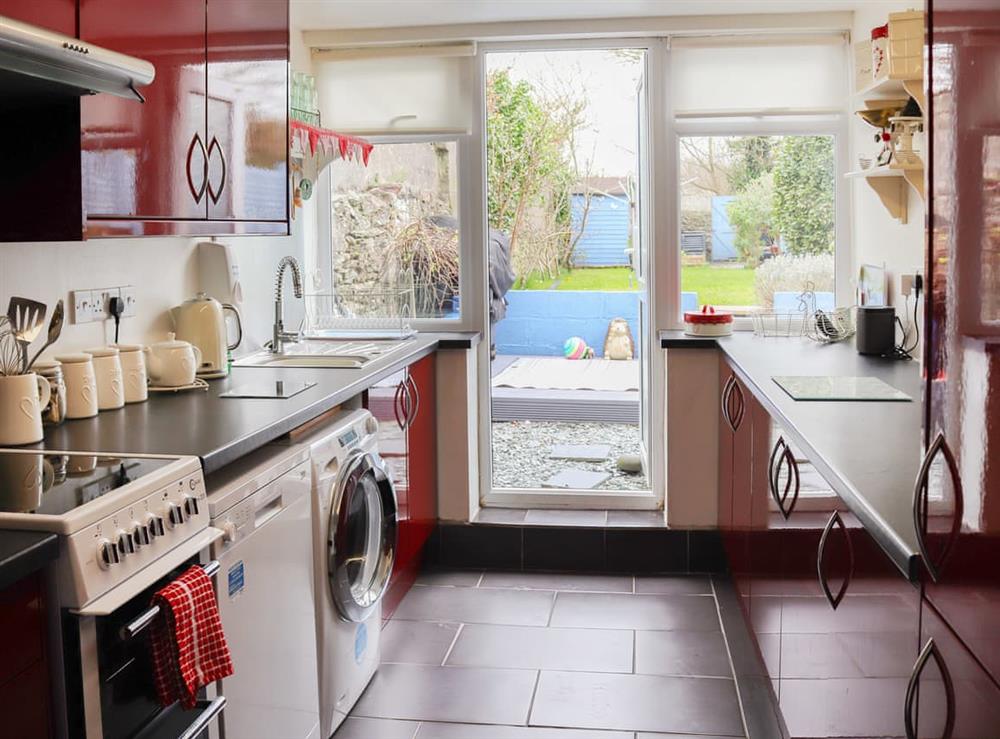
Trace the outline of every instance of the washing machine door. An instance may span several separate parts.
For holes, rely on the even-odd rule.
[[[332,598],[341,617],[347,621],[362,622],[374,610],[388,585],[394,561],[397,542],[397,507],[394,489],[381,458],[371,453],[358,453],[348,459],[340,478],[330,513],[328,545],[328,577]]]

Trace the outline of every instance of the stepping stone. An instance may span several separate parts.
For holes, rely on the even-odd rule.
[[[611,477],[610,473],[577,469],[567,469],[561,471],[542,483],[542,488],[573,489],[592,489],[602,484]]]
[[[559,459],[575,461],[594,462],[602,462],[607,460],[611,449],[611,445],[583,445],[567,444],[565,445],[556,445],[552,447],[549,456],[550,459]]]

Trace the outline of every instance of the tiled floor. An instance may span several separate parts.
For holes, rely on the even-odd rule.
[[[744,727],[726,644],[720,625],[713,582],[709,576],[640,576],[448,571],[424,572],[383,632],[382,666],[346,722],[336,734],[336,739],[644,739],[744,737]]]

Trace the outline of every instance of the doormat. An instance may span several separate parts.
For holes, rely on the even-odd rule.
[[[638,360],[611,360],[605,359],[571,360],[554,357],[520,357],[492,380],[492,386],[527,389],[616,391],[639,391],[640,369]]]

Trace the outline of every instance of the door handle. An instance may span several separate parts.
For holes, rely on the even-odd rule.
[[[195,132],[187,151],[186,164],[186,174],[188,187],[197,205],[204,196],[208,183],[208,155],[199,133]],[[193,181],[191,169],[192,158],[196,146],[201,149],[202,157],[202,175],[200,187],[196,188]]]
[[[411,375],[407,374],[406,382],[409,388],[412,392],[411,400],[412,404],[412,413],[408,420],[407,426],[410,427],[415,421],[417,417],[420,405],[420,398],[419,391]]]
[[[926,452],[916,479],[913,496],[913,514],[918,548],[925,567],[932,581],[936,583],[940,578],[948,557],[959,536],[964,513],[964,497],[961,480],[956,461],[943,435],[940,431]],[[929,485],[928,480],[931,466],[935,458],[939,453],[943,455],[952,481],[955,498],[952,526],[947,540],[936,562],[927,548],[926,539],[929,516]]]
[[[733,384],[735,383],[735,376],[731,374],[725,382],[721,396],[721,410],[723,417],[734,432],[735,430],[732,419],[729,413],[729,398],[732,391]]]
[[[905,735],[907,739],[918,739],[914,710],[921,674],[927,663],[933,658],[939,669],[941,674],[946,696],[946,716],[945,725],[941,735],[942,739],[951,739],[953,734],[956,715],[954,685],[946,664],[933,638],[929,638],[926,644],[920,653],[911,672],[907,686],[904,703],[904,717]]]
[[[817,554],[817,573],[821,587],[832,609],[836,610],[845,596],[854,573],[855,563],[853,544],[849,532],[838,511],[834,511],[824,529],[819,542]],[[847,543],[848,559],[848,569],[844,579],[836,595],[833,594],[829,586],[823,567],[825,554],[825,548],[830,534],[835,526],[844,534]]]
[[[396,422],[400,429],[405,431],[407,427],[407,422],[403,419],[406,414],[403,405],[404,380],[397,384],[395,391],[393,409]]]
[[[208,148],[206,162],[206,179],[208,194],[214,204],[217,204],[225,188],[227,177],[227,166],[225,153],[223,148],[217,137],[213,136]],[[218,190],[214,189],[208,177],[208,170],[207,163],[215,151],[218,151],[222,166],[221,177]]]
[[[798,467],[791,449],[780,435],[770,455],[768,468],[769,472],[769,487],[773,499],[784,519],[788,519],[794,509],[800,490],[800,481]],[[785,464],[789,468],[783,491],[779,491],[781,469]]]

